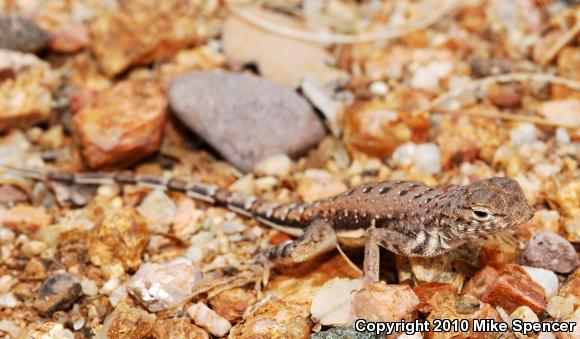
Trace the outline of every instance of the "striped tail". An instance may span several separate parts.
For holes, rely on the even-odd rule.
[[[282,226],[282,222],[275,221],[283,221],[290,210],[302,204],[293,203],[289,204],[281,204],[274,202],[268,202],[258,197],[246,195],[220,188],[214,185],[171,177],[140,175],[128,172],[117,172],[103,173],[99,172],[71,173],[55,170],[50,170],[16,167],[4,165],[0,166],[6,168],[7,173],[36,180],[58,182],[70,185],[104,185],[108,184],[131,185],[160,190],[178,192],[183,193],[194,199],[225,207],[238,214],[248,217],[255,217],[258,221],[292,235],[301,235],[300,225],[295,225],[291,229]]]

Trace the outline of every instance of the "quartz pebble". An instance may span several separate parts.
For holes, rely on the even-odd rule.
[[[512,321],[516,319],[519,319],[526,322],[538,322],[539,320],[538,316],[528,307],[526,306],[522,306],[520,307],[519,307],[510,314],[510,318]]]
[[[261,161],[255,166],[254,171],[256,174],[264,176],[271,176],[282,177],[286,176],[290,173],[292,164],[292,160],[288,156],[284,154],[280,154],[271,156]]]
[[[522,266],[526,272],[532,279],[535,282],[544,288],[545,296],[549,298],[550,297],[557,294],[558,290],[558,278],[555,273],[549,270],[544,269],[525,266]]]
[[[174,220],[177,214],[177,207],[171,198],[168,197],[163,191],[157,190],[153,190],[145,197],[137,209],[145,218],[147,221],[149,231],[160,233],[165,233],[169,230],[169,226]]]
[[[65,273],[56,273],[44,281],[40,289],[34,302],[34,307],[43,314],[51,316],[55,312],[61,310],[65,310],[72,306],[75,301],[82,295],[82,289],[78,278],[72,275]]]
[[[564,319],[569,317],[573,313],[576,301],[576,296],[561,297],[563,296],[554,296],[549,299],[547,308],[547,312],[554,318],[559,319]]]
[[[20,303],[12,293],[8,292],[9,293],[0,294],[0,308],[15,308]]]
[[[221,337],[225,335],[229,332],[231,328],[231,324],[224,318],[212,310],[202,303],[198,303],[193,305],[188,308],[187,312],[196,325],[200,326],[208,330],[211,334],[216,336]]]
[[[521,256],[521,262],[526,265],[542,268],[559,273],[568,273],[574,270],[578,265],[578,257],[576,251],[570,242],[555,233],[547,232],[541,232],[534,235],[528,242]]]
[[[313,319],[323,325],[343,325],[349,325],[355,320],[352,308],[352,304],[354,296],[353,292],[363,287],[362,279],[344,279],[336,278],[326,282],[320,289],[312,300],[310,311]]]
[[[212,309],[220,315],[232,323],[240,322],[245,311],[251,306],[256,303],[257,299],[255,293],[242,288],[233,288],[222,292],[209,300],[209,303]]]
[[[49,321],[43,323],[32,325],[22,337],[22,338],[47,339],[71,339],[75,338],[74,334],[69,330],[64,328],[62,324],[55,322]]]
[[[142,264],[139,269],[131,278],[128,284],[128,289],[129,293],[139,300],[149,311],[155,312],[176,306],[185,302],[192,293],[196,284],[201,278],[201,272],[186,259],[182,258],[178,258],[170,262],[161,264],[151,263]]]
[[[530,123],[522,123],[517,126],[510,131],[510,139],[513,145],[518,146],[523,146],[527,144],[531,144],[537,140],[539,132],[535,125]]]
[[[392,158],[393,163],[400,165],[412,165],[421,171],[431,174],[435,174],[441,172],[441,157],[439,149],[437,145],[433,143],[422,144],[406,143],[397,148],[394,152]]]
[[[243,171],[251,171],[258,162],[272,155],[285,154],[292,157],[299,155],[318,142],[325,134],[324,127],[307,101],[294,92],[291,88],[284,87],[262,78],[246,74],[238,74],[219,71],[189,73],[176,78],[168,90],[170,104],[177,117],[188,127],[212,146],[229,162]]]

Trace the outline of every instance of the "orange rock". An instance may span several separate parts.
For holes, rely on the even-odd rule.
[[[518,93],[516,89],[510,86],[504,85],[495,84],[491,84],[487,89],[487,94],[490,101],[496,106],[500,108],[517,108],[521,106],[522,100],[522,94]]]
[[[247,308],[256,303],[257,299],[255,293],[242,288],[234,288],[222,292],[209,300],[211,308],[227,320],[234,323],[240,321],[242,318],[243,314]]]
[[[357,104],[346,112],[343,121],[345,136],[345,142],[350,147],[376,157],[383,158],[390,156],[395,149],[402,144],[411,141],[417,143],[425,142],[428,136],[429,122],[427,114],[412,114],[407,111],[399,110],[397,106],[404,104],[400,103],[389,103],[374,100]],[[419,98],[412,99],[413,95],[407,95],[408,99],[416,102]],[[397,101],[401,99],[394,99]]]
[[[118,9],[99,17],[90,25],[90,29],[92,38],[90,46],[100,66],[107,75],[113,76],[125,70],[131,65],[146,64],[169,56],[195,42],[196,38],[196,21],[194,16],[197,12],[187,0],[173,0],[158,2],[153,2],[145,0],[132,0],[121,3]]]
[[[527,306],[536,313],[542,312],[546,309],[547,305],[545,298],[545,292],[542,286],[533,281],[521,266],[514,264],[506,264],[499,271],[491,267],[487,266],[473,277],[466,286],[464,291],[466,295],[472,295],[491,305],[503,307],[508,313],[512,313],[516,309],[521,306]]]
[[[415,318],[415,309],[419,303],[419,299],[408,285],[388,285],[383,281],[379,282],[365,286],[360,290],[356,292],[353,301],[353,311],[356,319],[364,319],[368,321],[387,322],[399,321],[403,319],[409,321]]]
[[[149,233],[144,218],[135,209],[127,208],[118,211],[107,216],[97,225],[92,229],[89,235],[87,244],[89,256],[92,263],[97,266],[108,267],[120,262],[126,270],[133,270],[139,267],[141,260],[141,256],[146,246],[149,239]]]
[[[14,230],[27,235],[32,235],[41,228],[48,225],[52,222],[52,218],[43,207],[38,207],[23,205],[18,205],[8,210],[0,210],[0,223]]]
[[[420,303],[417,307],[418,311],[425,314],[431,313],[438,305],[450,300],[458,297],[456,289],[453,285],[447,283],[430,282],[426,283],[422,283],[412,289],[419,299]]]
[[[90,33],[86,25],[79,23],[72,24],[66,25],[52,33],[52,39],[50,45],[50,49],[57,52],[68,53],[73,53],[81,50],[88,46],[90,39]]]
[[[80,111],[84,108],[92,105],[96,102],[99,93],[97,91],[89,89],[79,89],[71,94],[69,98],[69,107],[71,111],[75,113]]]
[[[97,334],[97,337],[110,338],[146,338],[150,336],[156,321],[156,316],[141,309],[131,307],[126,304],[120,303],[112,313],[108,315],[104,322],[102,327]]]
[[[431,313],[427,319],[431,325],[432,331],[424,333],[426,339],[446,339],[450,338],[459,339],[482,339],[491,338],[496,334],[489,332],[470,332],[473,328],[474,319],[489,319],[497,321],[502,321],[494,307],[487,303],[483,303],[478,300],[468,296],[465,296],[460,298],[448,301],[439,305]],[[453,328],[449,331],[445,332],[436,332],[432,330],[436,319],[446,320],[465,319],[469,321],[469,331],[465,332],[459,331],[455,332]]]
[[[502,237],[494,236],[488,237],[485,241],[479,253],[480,262],[482,266],[487,265],[495,267],[500,267],[506,264],[516,261],[521,252],[518,247],[517,239],[513,239],[513,241],[507,242],[504,239],[508,237],[508,235]]]
[[[259,305],[241,322],[232,328],[229,335],[230,338],[289,338],[304,339],[309,338],[311,330],[311,322],[308,309],[295,303],[288,302],[278,299],[267,300]]]
[[[170,319],[157,320],[153,329],[152,336],[159,339],[184,338],[209,339],[209,334],[205,330],[192,324],[189,320],[182,318],[168,318]]]
[[[82,154],[89,166],[94,169],[108,167],[128,165],[157,151],[160,145],[163,127],[166,117],[167,101],[159,85],[152,81],[126,80],[100,94],[94,105],[83,109],[74,116],[74,124],[83,149]]]

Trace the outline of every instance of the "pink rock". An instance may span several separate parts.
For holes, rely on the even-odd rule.
[[[415,314],[415,310],[419,303],[419,299],[410,287],[406,285],[386,285],[385,281],[381,281],[364,287],[355,294],[353,302],[353,309],[356,319],[364,319],[368,321],[377,321],[385,322],[405,320],[412,320]]]
[[[195,323],[195,324],[204,328],[209,331],[213,335],[220,337],[225,336],[230,330],[232,326],[227,320],[215,312],[204,304],[200,302],[191,306],[187,311],[189,315]]]
[[[90,33],[87,27],[80,23],[72,23],[74,24],[67,25],[52,33],[52,39],[50,45],[50,47],[53,51],[65,53],[73,53],[81,50],[88,46],[90,41]]]

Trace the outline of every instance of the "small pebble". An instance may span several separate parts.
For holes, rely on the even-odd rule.
[[[439,173],[441,170],[441,156],[439,148],[435,143],[420,144],[416,144],[409,142],[398,147],[393,153],[392,160],[395,164],[404,165],[413,165],[418,169],[426,173],[433,174]]]
[[[146,218],[148,225],[148,230],[156,232],[168,232],[168,227],[174,220],[177,214],[177,207],[171,198],[168,197],[163,191],[153,190],[147,195],[137,209]]]
[[[222,225],[222,231],[226,234],[234,234],[243,232],[246,228],[246,227],[247,226],[242,223],[234,221],[225,221]]]
[[[560,273],[568,273],[574,270],[578,265],[578,257],[575,249],[570,242],[557,234],[550,232],[541,232],[535,234],[528,242],[521,256],[521,262],[526,265],[545,269]]]
[[[561,296],[552,296],[548,301],[547,312],[553,317],[557,319],[565,319],[569,317],[574,311],[574,309],[576,298],[575,296],[569,296],[565,298]]]
[[[15,308],[20,303],[12,293],[8,292],[0,295],[0,308]]]
[[[348,279],[335,278],[326,282],[317,293],[312,300],[311,307],[311,314],[314,321],[318,322],[322,325],[342,325],[342,326],[350,324],[354,319],[352,319],[352,302],[354,295],[352,292],[362,288],[363,284],[361,279],[354,280]]]
[[[11,230],[5,227],[0,227],[0,243],[4,244],[7,243],[11,243],[15,238],[15,233]]]
[[[549,270],[544,269],[525,266],[522,266],[524,269],[532,279],[533,281],[537,283],[544,288],[546,297],[550,297],[558,293],[558,278],[555,273]]]
[[[523,146],[537,141],[539,132],[535,125],[530,123],[522,123],[517,126],[510,131],[510,139],[513,145],[518,146]]]
[[[12,15],[11,16],[1,17],[0,20],[0,49],[6,49],[24,52],[36,52],[47,46],[50,42],[51,38],[48,32],[45,31],[34,22],[22,16]]]
[[[42,314],[51,315],[56,311],[65,310],[72,306],[76,300],[82,296],[82,289],[79,280],[75,276],[65,273],[55,273],[43,282],[34,303],[34,307],[39,310]]]
[[[187,312],[196,325],[204,328],[209,331],[213,335],[220,337],[225,336],[230,330],[232,326],[227,320],[212,310],[206,305],[200,302],[189,307]]]
[[[570,143],[570,136],[568,132],[565,128],[561,128],[561,127],[556,129],[556,134],[555,132],[556,139],[559,143],[566,144]]]
[[[255,166],[254,171],[257,174],[261,176],[268,176],[283,177],[289,175],[292,165],[292,161],[287,155],[283,154],[279,154],[277,155],[271,156],[261,161]]]
[[[538,322],[539,320],[537,316],[529,307],[525,306],[519,306],[510,316],[510,318],[513,322],[513,320],[518,319],[522,320],[526,322]]]
[[[85,278],[80,281],[83,294],[87,295],[88,296],[93,296],[97,295],[98,291],[98,287],[94,281],[90,279]]]

